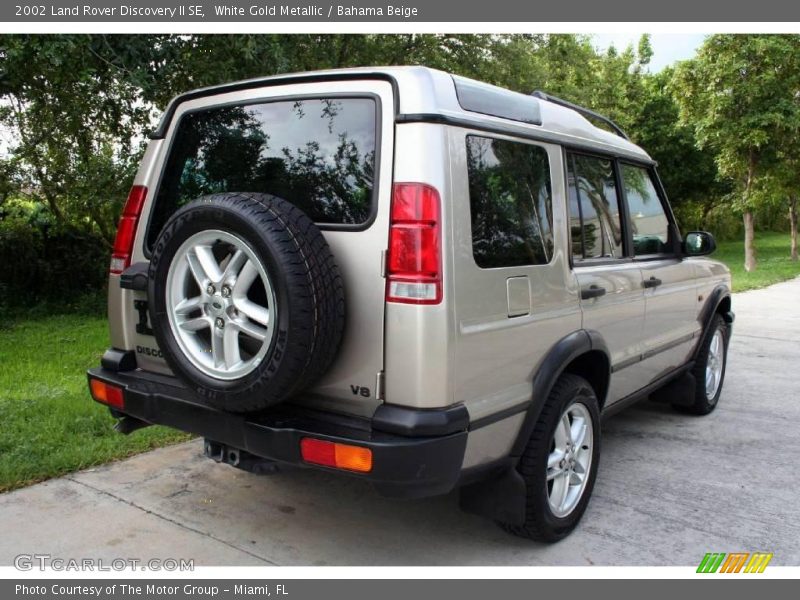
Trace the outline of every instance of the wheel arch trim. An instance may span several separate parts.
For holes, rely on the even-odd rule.
[[[604,403],[610,379],[611,368],[608,348],[601,334],[592,330],[581,329],[573,332],[562,338],[552,346],[540,363],[533,377],[531,398],[525,410],[526,414],[510,453],[515,462],[523,453],[529,437],[538,419],[544,402],[558,379],[572,363],[584,356],[595,353],[602,360],[600,370],[601,379],[596,391],[601,409]]]
[[[736,316],[731,309],[731,293],[728,285],[723,283],[716,286],[708,296],[698,317],[698,320],[702,328],[699,340],[692,355],[692,359],[696,359],[700,350],[710,334],[713,319],[716,314],[720,314],[731,329]]]
[[[598,396],[601,406],[610,380],[610,356],[604,340],[598,332],[581,329],[568,334],[553,345],[539,364],[533,376],[531,400],[521,407],[520,412],[525,411],[525,417],[509,454],[503,459],[490,466],[482,478],[479,468],[460,489],[460,506],[464,511],[515,525],[521,525],[525,519],[526,485],[516,466],[523,453],[547,397],[558,379],[571,363],[583,356],[593,353],[603,354],[606,376],[605,389]]]

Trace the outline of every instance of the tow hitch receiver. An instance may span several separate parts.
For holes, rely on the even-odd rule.
[[[246,451],[235,448],[205,438],[204,449],[204,455],[216,462],[221,463],[225,463],[242,470],[256,474],[261,474],[266,475],[274,473],[279,470],[279,463],[268,459],[256,456]]]

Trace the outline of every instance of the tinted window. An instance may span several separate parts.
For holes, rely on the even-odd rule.
[[[669,244],[669,222],[648,170],[643,168],[630,165],[622,165],[621,170],[625,195],[629,210],[634,251],[636,255],[667,253],[672,251]]]
[[[152,246],[166,219],[180,206],[202,195],[230,191],[264,192],[284,198],[295,204],[318,223],[355,225],[366,222],[371,213],[376,137],[376,104],[372,99],[333,98],[275,102],[214,108],[185,114],[181,119],[172,143],[149,231],[149,241]]]
[[[570,155],[568,162],[569,197],[573,255],[578,259],[599,258],[618,258],[623,256],[621,218],[613,162],[607,159],[580,155]]]
[[[477,265],[482,268],[505,267],[548,263],[553,252],[551,185],[547,153],[542,147],[525,144],[469,135],[467,139],[467,153],[473,249],[473,254]]]

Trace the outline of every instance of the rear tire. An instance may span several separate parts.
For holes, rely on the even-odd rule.
[[[563,374],[552,388],[517,467],[525,482],[526,490],[525,522],[520,525],[499,523],[505,530],[517,536],[544,542],[555,542],[565,537],[576,527],[587,507],[594,485],[600,453],[600,430],[599,407],[594,389],[584,378],[571,374]]]
[[[727,355],[729,332],[728,325],[720,314],[715,314],[711,324],[711,328],[702,343],[692,372],[695,382],[692,398],[690,404],[673,404],[673,408],[680,412],[702,416],[712,413],[717,406],[722,390],[727,362]]]
[[[344,296],[342,279],[332,254],[320,230],[299,208],[275,196],[253,193],[223,193],[201,197],[178,210],[166,223],[155,245],[150,263],[148,297],[154,334],[169,366],[189,387],[215,407],[232,412],[254,412],[276,404],[315,382],[328,368],[337,354],[344,328]]]

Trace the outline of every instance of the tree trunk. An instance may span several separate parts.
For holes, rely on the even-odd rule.
[[[754,234],[754,215],[750,207],[748,206],[751,200],[751,192],[755,176],[756,166],[758,157],[756,151],[751,148],[749,155],[747,176],[745,182],[745,190],[744,197],[746,208],[743,213],[745,241],[744,239],[745,259],[744,267],[747,272],[751,272],[755,270],[757,265],[756,258]]]
[[[794,195],[790,197],[789,206],[789,210],[791,234],[791,261],[798,261],[798,197]]]
[[[746,210],[743,214],[745,241],[744,239],[745,259],[744,267],[747,272],[753,272],[756,268],[756,260],[754,242],[754,215],[750,210]]]

